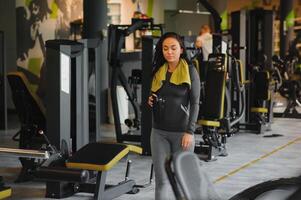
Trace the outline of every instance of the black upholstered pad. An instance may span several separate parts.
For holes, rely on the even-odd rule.
[[[106,171],[110,169],[120,160],[124,157],[131,151],[137,152],[132,147],[125,144],[107,143],[90,143],[85,146],[78,151],[71,157],[69,158],[67,163],[66,164],[68,168],[74,168],[91,170],[98,171]]]
[[[269,73],[265,71],[261,71],[263,72],[257,72],[255,73],[253,83],[254,81],[254,98],[257,100],[267,100],[270,98],[269,87]]]
[[[28,80],[25,75],[21,72],[10,72],[7,76],[8,81],[10,85],[12,93],[13,101],[16,107],[21,123],[26,124],[35,124],[39,126],[39,128],[44,128],[46,123],[45,114],[45,108],[42,103],[41,99],[34,93],[28,88],[30,88],[30,84]]]
[[[218,120],[223,118],[224,99],[225,91],[225,82],[226,74],[224,71],[210,70],[207,72],[206,83],[205,92],[205,96],[204,107],[203,105],[204,110],[202,110],[204,119],[208,120],[206,119]]]

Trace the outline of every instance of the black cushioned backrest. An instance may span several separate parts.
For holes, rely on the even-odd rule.
[[[254,82],[254,96],[255,100],[267,100],[270,98],[269,89],[269,72],[263,71],[259,72],[256,72],[254,75],[253,84]]]
[[[206,77],[205,94],[205,99],[203,108],[202,113],[203,118],[206,119],[218,120],[223,118],[224,107],[225,89],[225,80],[226,74],[224,71],[212,70],[208,70]]]
[[[208,63],[207,61],[203,61],[203,57],[202,53],[197,54],[194,58],[193,61],[193,62],[195,66],[196,67],[199,74],[200,80],[201,82],[205,82],[208,68]]]
[[[37,125],[38,127],[39,128],[44,129],[46,125],[45,113],[45,109],[41,102],[40,98],[34,93],[30,91],[29,86],[29,82],[28,80],[22,72],[12,72],[7,75],[8,81],[11,88],[12,94],[12,98],[14,103],[20,120],[22,124],[33,125]]]

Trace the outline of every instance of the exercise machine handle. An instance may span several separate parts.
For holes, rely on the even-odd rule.
[[[144,21],[143,20],[139,20],[137,21],[126,29],[124,33],[125,33],[125,36],[127,36],[134,32],[135,31],[145,26],[146,25]]]

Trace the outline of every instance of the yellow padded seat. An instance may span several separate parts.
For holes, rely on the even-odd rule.
[[[258,113],[268,113],[268,109],[266,108],[256,107],[252,107],[251,110],[251,112]]]
[[[141,154],[142,152],[142,148],[132,145],[125,144],[119,143],[90,143],[85,146],[78,151],[73,156],[69,158],[66,164],[67,168],[72,168],[88,170],[99,171],[107,171],[109,170],[130,152]]]
[[[202,120],[198,120],[198,124],[200,125],[207,126],[220,127],[220,122],[218,121]]]

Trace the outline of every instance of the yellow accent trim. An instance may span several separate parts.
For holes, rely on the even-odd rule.
[[[219,118],[220,119],[222,119],[224,116],[224,108],[225,94],[226,80],[226,75],[227,75],[225,71],[224,73],[224,78],[222,88],[223,88],[222,93],[222,97],[221,95],[222,100],[221,105],[221,112]]]
[[[206,126],[220,127],[220,122],[219,121],[215,121],[203,120],[198,120],[198,124]]]
[[[106,144],[115,144],[124,145],[128,147],[129,149],[129,151],[139,154],[142,154],[143,150],[141,147],[135,145],[122,143],[118,143],[109,141],[103,141],[105,142],[101,142],[99,143]]]
[[[16,72],[11,72],[7,73],[7,76],[16,76],[20,77],[23,81],[24,83],[31,95],[34,99],[38,105],[41,111],[44,115],[45,117],[46,115],[46,109],[42,103],[41,99],[32,91],[31,92],[30,85],[31,85],[28,80],[26,76],[22,72],[14,71]]]
[[[0,191],[0,199],[3,199],[11,196],[12,192],[12,190],[13,189],[10,188],[6,189],[2,191]]]
[[[40,72],[42,63],[42,59],[44,58],[41,57],[31,57],[33,58],[29,58],[28,63],[28,71],[29,71],[38,77],[40,77]]]
[[[134,145],[126,144],[129,149],[129,151],[139,154],[142,154],[143,149],[140,147]]]
[[[217,183],[228,178],[233,175],[239,172],[264,159],[281,150],[297,142],[301,141],[301,137],[299,137],[283,145],[260,157],[245,164],[238,168],[231,171],[225,175],[220,177],[213,182],[216,183]]]
[[[237,60],[239,64],[240,72],[240,79],[239,79],[241,84],[244,85],[242,84],[246,83],[246,80],[244,78],[244,73],[243,68],[244,70],[241,60]]]
[[[130,150],[131,149],[127,147],[115,156],[109,163],[105,165],[101,165],[86,163],[79,163],[67,162],[66,164],[67,168],[73,168],[82,169],[98,171],[107,171],[111,169],[115,164],[128,154]]]
[[[268,90],[268,96],[267,100],[270,100],[271,98],[271,93],[269,89]],[[269,81],[271,77],[270,76],[270,72],[267,71],[266,74],[267,72],[267,78],[269,82],[271,81]]]
[[[199,75],[200,75],[200,67],[199,62],[196,58],[192,60],[193,63]]]
[[[268,113],[268,109],[267,108],[263,108],[253,107],[251,108],[251,112],[262,113]]]
[[[266,70],[267,75],[267,79],[270,79],[270,73],[267,71]]]
[[[224,68],[225,73],[229,72],[227,71],[228,67],[227,69],[228,61],[228,56],[225,54],[224,53],[225,57]]]

